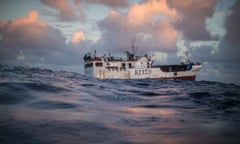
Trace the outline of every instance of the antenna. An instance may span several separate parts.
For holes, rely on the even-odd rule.
[[[131,46],[132,52],[135,56],[136,51],[137,53],[137,48],[135,44],[136,44],[136,37],[134,35],[131,39]]]
[[[185,58],[185,63],[188,64],[190,62],[189,57],[189,52],[187,50],[185,53],[186,57]]]

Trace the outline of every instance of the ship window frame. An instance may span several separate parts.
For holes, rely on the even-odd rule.
[[[93,63],[86,63],[85,66],[85,68],[88,68],[93,67]]]
[[[128,68],[133,68],[132,63],[128,63]]]
[[[126,63],[121,63],[121,67],[122,69],[126,69]]]
[[[103,67],[103,63],[101,62],[96,62],[95,65],[97,67]]]

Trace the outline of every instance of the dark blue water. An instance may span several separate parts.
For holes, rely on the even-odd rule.
[[[240,86],[237,85],[203,81],[167,81],[145,80],[100,80],[89,78],[79,74],[69,72],[46,70],[33,68],[0,66],[0,144],[86,144],[90,143],[111,144],[199,144],[207,143],[210,144],[240,144]]]

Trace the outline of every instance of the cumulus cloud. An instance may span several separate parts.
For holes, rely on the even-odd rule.
[[[72,37],[71,40],[72,44],[78,44],[82,41],[85,41],[86,39],[85,35],[83,31],[77,31],[79,32],[75,32]]]
[[[213,49],[214,46],[210,46],[213,48],[206,48],[211,51],[210,52],[206,52],[204,53],[203,51],[199,52],[202,53],[206,54],[204,57],[210,62],[217,62],[221,64],[234,63],[238,63],[240,60],[239,53],[240,55],[240,48],[239,50],[240,44],[240,34],[237,32],[240,30],[239,26],[240,20],[240,1],[236,1],[234,5],[233,3],[233,6],[229,8],[230,13],[229,15],[225,17],[224,27],[226,32],[224,36],[216,43],[216,49]],[[207,47],[200,47],[196,49],[198,49],[198,52],[201,48],[203,50]]]
[[[27,16],[21,17],[13,21],[4,21],[0,22],[0,63],[19,65],[38,66],[44,67],[45,66],[50,66],[52,69],[55,66],[60,66],[65,67],[70,65],[76,67],[80,69],[81,65],[78,58],[82,58],[84,49],[86,49],[86,45],[87,41],[83,46],[80,42],[85,41],[85,36],[83,32],[77,32],[73,35],[72,40],[75,44],[78,43],[78,47],[80,47],[83,49],[77,49],[71,44],[66,43],[66,39],[59,30],[54,28],[42,21],[38,19],[38,13],[35,11],[30,11]]]
[[[86,3],[99,4],[107,6],[114,8],[121,7],[127,7],[129,5],[127,0],[74,0],[76,4],[77,3],[82,2]]]
[[[240,42],[240,32],[239,34],[240,28],[239,26],[240,22],[240,1],[236,1],[235,5],[232,6],[230,12],[231,10],[231,13],[229,17],[228,15],[226,22],[225,20],[225,24],[226,32],[225,39],[235,44]]]
[[[85,21],[86,17],[82,7],[83,7],[84,4],[98,4],[106,6],[113,8],[123,7],[127,7],[129,5],[127,0],[74,0],[70,1],[66,0],[40,0],[43,4],[48,6],[58,11],[58,13],[56,16],[61,20],[66,21],[72,21],[79,20],[83,22]],[[45,10],[44,12],[48,14],[49,15],[56,15],[52,13],[52,12]]]
[[[76,6],[72,5],[66,0],[40,0],[42,3],[48,6],[57,10],[58,10],[58,18],[59,16],[60,20],[67,21],[72,21],[77,20],[84,21],[85,19],[85,15],[82,10],[78,5]]]
[[[240,60],[240,36],[239,32],[240,28],[239,26],[240,22],[240,1],[236,1],[236,2],[230,9],[231,13],[230,15],[226,17],[225,24],[224,24],[226,31],[226,33],[221,42],[219,46],[219,49],[216,55],[218,59],[223,60],[226,62],[232,63],[236,63],[237,64]],[[240,70],[240,67],[238,67],[239,68]]]
[[[30,11],[27,16],[19,18],[13,21],[4,21],[0,22],[0,32],[1,38],[0,42],[1,52],[1,59],[7,61],[13,61],[17,60],[21,61],[26,60],[24,61],[30,60],[35,61],[40,60],[40,57],[42,57],[50,53],[48,52],[56,49],[61,48],[63,47],[65,42],[65,38],[62,36],[60,31],[49,26],[44,22],[39,20],[38,17],[38,13],[35,11]]]
[[[169,8],[166,2],[166,0],[150,0],[143,3],[138,4],[134,4],[129,10],[126,18],[130,26],[135,27],[144,25],[154,23],[154,21],[157,21],[162,18],[163,20],[165,15],[166,16],[173,18],[174,18],[177,16],[177,12],[173,9]]]
[[[53,47],[51,48],[60,47],[65,42],[65,38],[62,36],[60,31],[49,26],[44,22],[39,20],[38,19],[38,13],[35,11],[30,11],[27,16],[19,18],[13,21],[3,21],[0,23],[1,43],[5,48],[19,48],[17,47],[26,48],[33,48],[37,49],[42,48],[50,48],[47,46],[51,45]]]
[[[225,10],[231,12],[225,18],[224,17],[225,21],[223,25],[226,32],[224,36],[223,35],[219,41],[213,41],[208,43],[210,44],[206,45],[189,45],[189,51],[194,59],[197,60],[204,62],[204,67],[201,71],[201,75],[199,76],[203,79],[206,79],[225,82],[232,82],[240,84],[239,83],[240,79],[239,75],[240,71],[240,67],[239,63],[240,59],[240,36],[238,32],[239,28],[240,18],[240,1],[236,1],[231,7]]]
[[[174,27],[172,23],[176,20],[178,16],[176,11],[173,9],[168,7],[166,0],[149,0],[139,4],[135,4],[129,8],[129,11],[125,14],[113,10],[109,13],[107,17],[98,23],[99,28],[103,31],[101,38],[98,44],[102,44],[102,48],[107,48],[107,50],[111,50],[118,51],[119,49],[123,50],[127,50],[128,47],[130,47],[130,42],[132,37],[135,37],[138,49],[141,52],[147,51],[151,49],[155,51],[169,52],[173,52],[177,50],[176,43],[178,32]]]
[[[206,26],[206,19],[212,17],[212,16],[214,12],[214,7],[216,4],[217,0],[209,0],[205,1],[197,0],[186,0],[182,1],[176,0],[171,0],[167,1],[170,7],[174,8],[180,13],[181,17],[175,24],[176,28],[181,31],[182,31],[185,38],[189,40],[195,41],[200,40],[210,40],[212,39],[209,32],[207,31]]]
[[[177,51],[181,50],[177,45],[179,36],[182,36],[183,39],[187,41],[196,41],[211,40],[213,39],[210,35],[206,28],[206,19],[212,16],[214,11],[214,7],[217,0],[212,0],[204,2],[200,1],[187,0],[183,1],[173,0],[165,1],[167,0],[147,0],[140,3],[137,3],[131,6],[126,14],[121,13],[117,11],[112,10],[105,19],[99,22],[98,25],[103,32],[99,41],[103,48],[110,50],[118,51],[117,49],[121,48],[122,49],[130,46],[130,41],[131,37],[135,37],[140,51],[156,51],[168,53],[179,52]]]

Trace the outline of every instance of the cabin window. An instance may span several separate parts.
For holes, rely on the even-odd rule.
[[[95,63],[95,66],[98,67],[102,67],[103,65],[103,63],[99,62]]]
[[[132,63],[128,63],[129,68],[132,68]]]
[[[118,71],[119,70],[118,67],[107,67],[105,68],[109,71]]]
[[[173,72],[186,71],[191,70],[191,65],[174,65],[170,66],[161,66],[160,69],[165,72]]]
[[[125,69],[126,67],[125,63],[122,63],[122,69]]]
[[[93,67],[93,63],[87,63],[86,65],[85,63],[85,68]]]

